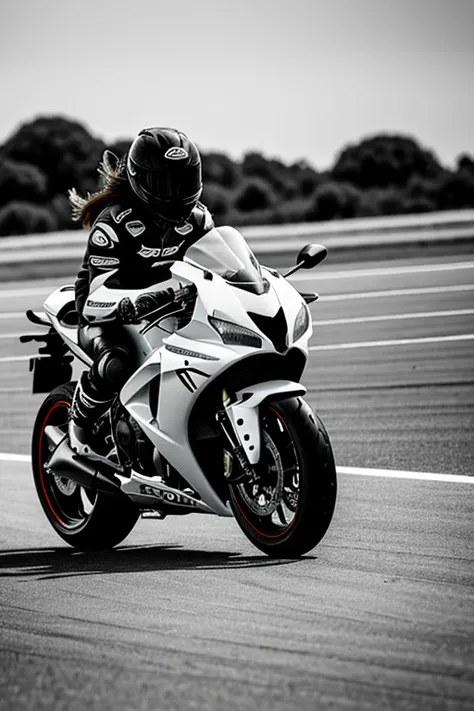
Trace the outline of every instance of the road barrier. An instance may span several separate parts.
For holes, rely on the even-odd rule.
[[[344,253],[364,251],[364,256],[374,256],[402,246],[416,248],[456,242],[463,243],[474,242],[474,209],[376,218],[360,218],[323,222],[244,227],[240,228],[254,252],[265,263],[276,266],[293,264],[296,255],[303,246],[311,242],[321,242],[327,246],[333,256],[338,253]],[[0,238],[0,275],[1,279],[26,278],[37,275],[48,277],[74,273],[84,252],[88,232],[82,230],[35,235]]]

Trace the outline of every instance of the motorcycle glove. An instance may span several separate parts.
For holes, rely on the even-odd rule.
[[[172,288],[155,292],[141,294],[136,300],[134,304],[129,297],[126,297],[119,302],[117,310],[120,321],[125,324],[137,324],[149,314],[166,305],[174,300],[175,293]]]

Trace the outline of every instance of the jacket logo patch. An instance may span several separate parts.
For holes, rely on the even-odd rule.
[[[127,216],[132,212],[132,207],[128,209],[123,211],[116,215],[117,216],[113,215],[113,218],[116,223],[119,223]]]
[[[186,222],[182,226],[174,228],[177,233],[184,236],[184,235],[188,234],[193,230],[193,226],[190,223]]]
[[[182,244],[171,247],[165,248],[150,248],[142,246],[142,247],[138,253],[141,257],[150,258],[164,257],[171,256],[177,253],[181,245]]]
[[[105,268],[114,266],[118,266],[120,262],[118,258],[110,257],[102,257],[92,256],[89,260],[89,264],[96,267],[103,267]]]
[[[100,230],[96,230],[92,233],[91,238],[91,244],[101,248],[109,248],[113,247],[111,239]]]
[[[171,147],[165,152],[164,157],[173,160],[180,160],[188,158],[189,156],[188,152],[184,149],[180,147]]]
[[[134,220],[126,223],[125,226],[126,230],[134,237],[141,235],[145,231],[146,227],[142,222],[138,220]]]

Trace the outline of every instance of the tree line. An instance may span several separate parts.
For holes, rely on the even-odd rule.
[[[202,152],[204,185],[203,200],[214,215],[217,224],[247,225],[327,220],[368,216],[405,214],[474,207],[474,160],[468,153],[459,156],[454,169],[443,166],[434,153],[409,136],[379,134],[343,148],[329,170],[318,171],[304,160],[288,164],[278,159],[269,158],[258,152],[248,152],[238,162],[221,152]],[[67,195],[68,188],[75,187],[81,195],[99,188],[97,166],[106,147],[122,157],[127,151],[132,140],[120,140],[108,145],[100,138],[91,134],[83,125],[62,116],[37,118],[22,125],[0,148],[0,236],[53,231],[79,227],[72,220]]]

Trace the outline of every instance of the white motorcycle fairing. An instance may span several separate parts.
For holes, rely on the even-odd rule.
[[[257,464],[260,458],[261,442],[259,408],[263,402],[304,394],[306,390],[301,384],[284,378],[287,353],[297,352],[302,363],[301,373],[308,356],[308,341],[312,332],[308,309],[299,293],[275,271],[260,267],[240,234],[234,228],[218,228],[211,231],[188,249],[183,262],[175,262],[171,269],[174,279],[183,284],[195,284],[197,294],[192,317],[187,325],[180,327],[173,316],[140,332],[136,326],[126,327],[134,334],[141,356],[141,363],[120,392],[120,401],[162,456],[185,479],[196,494],[182,495],[182,501],[171,502],[224,516],[233,516],[230,508],[211,484],[195,455],[190,437],[190,419],[198,417],[202,399],[214,383],[224,382],[221,398],[235,434],[251,464]],[[122,478],[122,490],[146,508],[159,508],[160,498],[180,496],[158,476],[145,476],[132,470],[131,479]],[[228,383],[225,377],[237,364],[254,363],[256,358],[282,362],[278,377],[237,389],[230,373]],[[87,365],[91,361],[77,344],[77,329],[65,325],[57,315],[66,305],[66,294],[59,288],[45,301],[45,310],[54,326],[75,354]],[[107,288],[102,285],[100,299],[108,303]],[[237,281],[234,275],[243,273],[246,279]],[[172,331],[163,339],[162,329]],[[234,391],[229,403],[225,393]],[[304,330],[296,328],[301,321]]]

